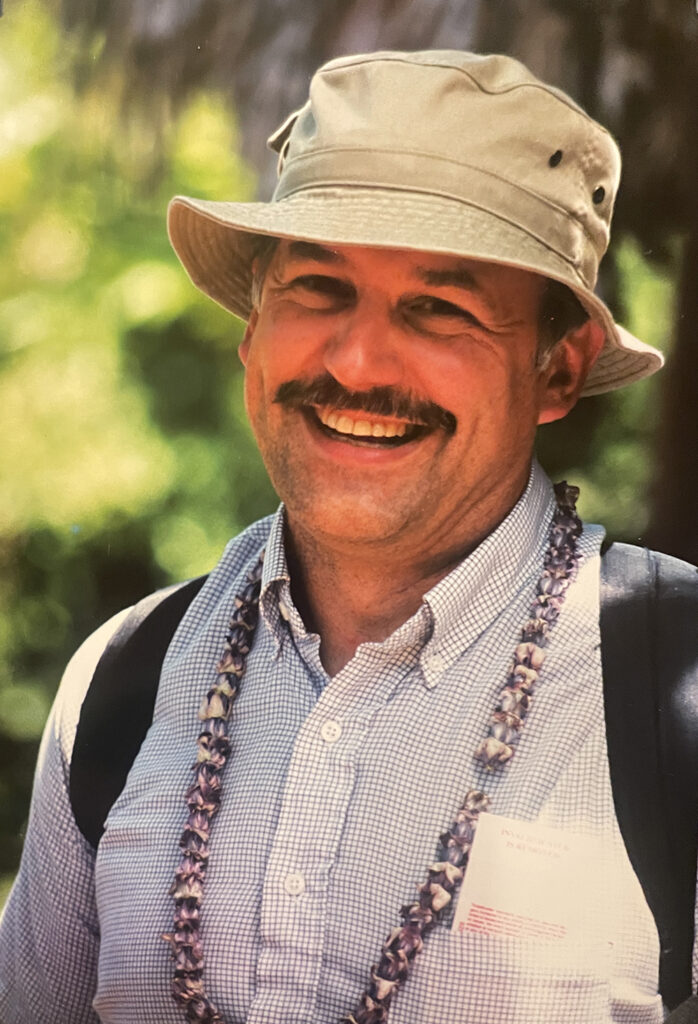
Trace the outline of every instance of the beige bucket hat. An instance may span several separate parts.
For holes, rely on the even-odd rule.
[[[663,365],[663,356],[616,324],[607,306],[594,294],[599,262],[607,247],[611,217],[620,174],[620,153],[611,135],[562,92],[537,80],[522,64],[505,56],[442,50],[409,53],[379,52],[336,59],[321,67],[311,80],[309,100],[268,141],[279,154],[279,182],[270,203],[213,202],[179,196],[170,203],[168,225],[172,245],[196,287],[243,320],[250,314],[251,264],[259,234],[323,242],[429,251],[501,263],[532,271],[568,285],[605,332],[605,345],[585,384],[584,395],[608,391],[653,373]]]

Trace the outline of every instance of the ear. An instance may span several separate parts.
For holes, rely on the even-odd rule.
[[[538,389],[539,399],[538,425],[563,418],[576,404],[587,376],[603,346],[605,335],[603,328],[596,322],[588,320],[581,326],[569,332],[554,345],[547,364],[540,372]]]
[[[249,350],[258,318],[258,312],[257,308],[253,308],[246,326],[243,338],[238,348],[238,356],[245,367],[247,364]]]

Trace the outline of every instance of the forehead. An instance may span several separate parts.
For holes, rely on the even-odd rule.
[[[295,269],[296,265],[313,264],[323,268],[321,272],[349,277],[359,283],[362,279],[386,286],[405,287],[424,286],[436,289],[453,289],[471,293],[504,313],[533,303],[537,306],[544,280],[540,275],[520,268],[443,253],[425,251],[353,245],[339,245],[295,239],[281,239],[274,255],[273,263],[277,269]]]

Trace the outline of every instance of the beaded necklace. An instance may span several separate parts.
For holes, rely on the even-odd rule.
[[[221,776],[230,753],[228,722],[241,685],[258,618],[263,557],[262,553],[241,594],[237,596],[222,655],[216,667],[216,679],[201,703],[198,714],[202,724],[196,747],[195,779],[185,795],[189,813],[179,844],[183,852],[170,893],[175,900],[174,930],[161,936],[170,945],[175,967],[172,990],[175,1001],[183,1007],[187,1021],[209,1024],[224,1024],[223,1018],[205,993],[203,984],[204,954],[199,931],[212,821],[221,803]],[[583,529],[575,510],[579,489],[562,482],[554,486],[557,508],[553,516],[543,569],[521,638],[515,650],[512,668],[490,719],[487,735],[473,754],[489,773],[500,769],[514,756],[545,656],[546,637],[558,618],[567,590],[578,569],[577,541]],[[370,983],[360,999],[358,1011],[343,1018],[340,1024],[385,1024],[389,1005],[424,945],[424,938],[439,924],[464,876],[480,813],[490,810],[490,797],[478,790],[469,790],[450,829],[441,835],[437,860],[427,868],[427,879],[417,886],[418,898],[400,911],[403,923],[392,931],[383,945],[379,962],[371,968]]]

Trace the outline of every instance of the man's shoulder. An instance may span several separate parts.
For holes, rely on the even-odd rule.
[[[120,631],[132,610],[126,607],[106,621],[86,638],[77,649],[66,666],[55,698],[48,730],[53,733],[65,759],[69,764],[81,707],[97,665],[105,650]]]
[[[271,515],[254,522],[228,542],[218,563],[210,572],[200,577],[168,585],[144,596],[133,605],[118,612],[85,639],[73,656],[64,673],[59,694],[60,703],[69,709],[70,729],[74,731],[79,711],[98,664],[108,648],[115,651],[134,633],[141,622],[150,616],[158,607],[179,608],[182,616],[205,582],[209,593],[219,594],[236,582],[266,543],[275,517]]]
[[[619,542],[614,542],[603,548],[601,560],[602,594],[605,600],[611,602],[627,598],[629,594],[644,594],[648,601],[698,600],[698,567],[679,558],[643,547]]]
[[[601,623],[603,648],[618,647],[618,658],[627,664],[629,643],[634,650],[646,649],[660,676],[676,680],[688,673],[698,673],[698,567],[673,556],[629,544],[612,543],[601,554]]]
[[[275,516],[269,515],[252,523],[228,542],[218,562],[210,571],[199,576],[167,585],[141,597],[132,605],[119,612],[101,626],[86,639],[73,657],[66,671],[73,675],[81,668],[80,675],[91,677],[97,663],[107,647],[118,647],[140,624],[161,606],[181,606],[183,612],[206,583],[207,595],[215,595],[234,585],[256,559],[267,542]]]
[[[648,547],[616,541],[606,541],[602,546],[601,552],[603,561],[607,565],[615,562],[619,565],[631,566],[635,564],[643,564],[653,566],[661,573],[675,575],[688,579],[698,580],[698,567],[692,563],[675,556],[654,550]]]
[[[95,849],[103,831],[106,814],[119,794],[151,723],[165,657],[171,649],[183,648],[207,621],[216,606],[254,565],[267,541],[274,517],[269,517],[253,524],[228,544],[220,561],[211,573],[161,589],[145,597],[120,618],[116,629],[105,634],[102,652],[89,677],[83,680],[83,698],[70,759],[70,796],[75,820],[84,837]]]
[[[104,652],[115,656],[119,649],[138,636],[140,644],[161,644],[160,638],[167,636],[166,650],[176,627],[195,604],[195,619],[204,618],[230,591],[240,589],[243,580],[257,562],[268,540],[276,516],[270,515],[254,522],[228,542],[219,561],[208,573],[166,586],[143,597],[122,618],[117,629],[108,639]]]
[[[698,780],[698,587],[698,569],[689,563],[668,555],[629,545],[613,544],[602,557],[600,622],[607,732],[622,735],[624,745],[629,735],[646,758],[650,742],[657,744],[657,764],[671,765],[670,776]],[[642,729],[647,730],[647,742],[641,742],[636,738]],[[691,792],[698,792],[691,780]]]
[[[675,557],[631,545],[611,544],[601,558],[601,653],[604,683],[604,708],[607,745],[616,816],[632,863],[663,938],[660,966],[660,989],[667,1005],[676,1006],[691,993],[691,959],[694,937],[696,843],[695,824],[698,807],[698,632],[698,569]]]

